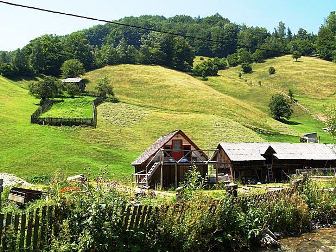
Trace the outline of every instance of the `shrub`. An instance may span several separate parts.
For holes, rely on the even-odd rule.
[[[282,118],[284,118],[289,119],[293,112],[292,108],[291,107],[291,103],[284,95],[280,94],[275,94],[277,95],[273,95],[271,99],[269,104],[269,108],[274,119],[279,120]]]
[[[301,53],[298,51],[294,51],[292,54],[292,58],[295,59],[296,62],[301,56]]]
[[[276,71],[274,67],[270,66],[272,67],[269,67],[268,71],[269,73],[269,75],[271,75],[275,74]]]
[[[252,71],[252,66],[251,65],[247,63],[243,63],[242,66],[242,71],[245,73],[251,73]]]
[[[30,83],[29,86],[29,90],[30,94],[34,96],[43,100],[48,98],[52,98],[58,96],[60,92],[59,86],[60,87],[59,81],[56,78],[52,77],[45,77],[44,79],[37,82]]]
[[[330,132],[333,137],[336,137],[336,106],[334,105],[331,106],[326,109],[327,118],[326,122],[326,126],[327,126],[329,132]]]
[[[223,70],[227,68],[227,62],[226,58],[222,58],[214,57],[216,58],[212,59],[213,64],[215,64],[216,65],[218,69]]]
[[[216,76],[218,73],[218,68],[216,64],[214,64],[213,60],[208,60],[196,65],[193,69],[193,74],[196,76],[200,76],[204,77],[209,76]]]
[[[263,62],[265,58],[265,54],[264,50],[257,49],[252,55],[253,60],[258,63],[262,63]]]
[[[232,67],[238,66],[240,62],[239,59],[239,57],[237,53],[232,54],[227,56],[227,61],[229,66]]]
[[[117,97],[113,96],[114,97],[109,97],[105,100],[108,102],[115,103],[119,103],[120,101]]]
[[[7,78],[14,77],[16,73],[16,72],[14,68],[11,64],[4,63],[0,63],[0,75],[4,76],[5,77],[9,77]]]
[[[65,88],[69,96],[73,98],[75,96],[80,94],[81,92],[81,91],[78,84],[74,83],[69,83],[67,84],[66,84]]]
[[[95,88],[98,94],[98,96],[105,98],[107,98],[109,96],[114,96],[113,88],[110,83],[110,79],[106,76],[98,80],[98,82]]]

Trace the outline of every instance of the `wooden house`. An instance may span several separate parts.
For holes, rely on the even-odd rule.
[[[78,78],[65,78],[67,79],[62,79],[61,82],[64,83],[70,84],[70,83],[78,85],[79,88],[81,92],[84,92],[85,90],[85,86],[86,86],[83,80],[84,79]]]
[[[336,167],[336,153],[331,146],[323,144],[303,143],[220,143],[212,159],[215,163],[216,174],[221,173],[225,173],[230,175],[235,180],[239,179],[246,183],[249,180],[264,182],[265,181],[280,181],[288,178],[288,176],[295,173],[297,169]]]
[[[134,176],[136,184],[140,186],[153,187],[159,186],[167,188],[173,186],[177,187],[182,180],[183,182],[186,172],[194,166],[204,178],[208,171],[208,157],[185,133],[180,130],[176,130],[161,137],[156,141],[135,160],[132,164],[134,166],[135,172]]]

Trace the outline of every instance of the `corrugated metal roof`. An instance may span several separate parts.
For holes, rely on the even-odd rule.
[[[329,146],[325,144],[311,143],[270,143],[271,146],[275,152],[274,156],[279,159],[283,159],[312,160],[336,160],[336,154]]]
[[[279,159],[288,160],[336,160],[336,145],[331,145],[311,143],[220,143],[221,148],[226,152],[231,161],[262,161],[266,159],[261,154],[265,154],[266,150],[270,147],[275,151],[274,156]]]
[[[269,144],[267,143],[220,143],[220,145],[227,154],[229,157],[231,161],[263,161],[266,159],[261,155],[265,153],[269,146]]]
[[[80,78],[65,78],[67,79],[63,79],[62,82],[65,83],[78,83],[82,81],[82,79]]]

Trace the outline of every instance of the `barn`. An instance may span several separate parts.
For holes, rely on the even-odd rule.
[[[176,130],[161,137],[157,140],[135,160],[132,164],[135,170],[134,176],[135,182],[138,186],[144,186],[153,188],[158,186],[166,188],[171,187],[177,187],[181,181],[183,181],[186,173],[191,167],[195,167],[199,171],[204,179],[208,172],[208,157],[182,130]]]
[[[295,173],[297,169],[314,168],[327,168],[336,166],[336,153],[331,145],[312,143],[220,143],[215,154],[212,159],[215,163],[215,168],[217,173],[227,173],[235,180],[239,179],[246,183],[250,180],[263,182],[268,181],[281,181],[287,179],[290,175]]]
[[[86,85],[85,84],[83,80],[83,79],[76,77],[78,78],[70,78],[62,79],[61,82],[63,83],[70,84],[74,84],[78,85],[79,88],[81,92],[84,92],[85,90]]]

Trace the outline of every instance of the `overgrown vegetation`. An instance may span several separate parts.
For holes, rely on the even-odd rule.
[[[128,230],[124,221],[130,199],[144,205],[147,197],[139,199],[130,194],[117,189],[113,184],[105,180],[103,175],[94,182],[79,184],[70,184],[59,177],[53,179],[48,190],[50,201],[33,204],[26,211],[30,211],[46,204],[57,204],[62,212],[62,221],[59,235],[52,237],[45,250],[58,251],[135,251],[146,251],[150,250],[161,251],[244,251],[254,250],[259,246],[265,230],[279,233],[283,236],[294,235],[309,231],[314,227],[332,224],[336,219],[336,200],[333,192],[324,190],[318,182],[309,179],[289,193],[280,193],[275,196],[266,196],[259,198],[254,196],[238,198],[233,197],[223,191],[220,197],[215,201],[211,196],[204,194],[197,172],[191,171],[185,183],[185,188],[189,193],[178,202],[167,202],[150,212],[142,225],[130,226]],[[130,223],[138,219],[134,216],[128,219]],[[336,180],[332,180],[330,186],[335,187]],[[2,210],[13,211],[9,206]],[[5,229],[10,232],[10,228]]]

